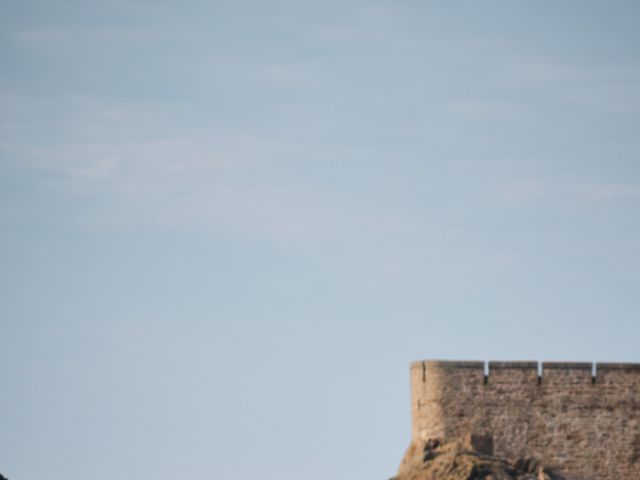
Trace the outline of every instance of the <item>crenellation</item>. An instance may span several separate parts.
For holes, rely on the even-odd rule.
[[[543,372],[545,369],[554,370],[587,370],[591,371],[593,364],[592,362],[556,362],[547,361],[542,363],[543,367]]]
[[[524,384],[534,385],[537,383],[538,369],[537,362],[502,362],[490,361],[489,366],[488,382],[492,385],[503,384],[505,388],[518,388],[519,385]]]
[[[640,364],[624,364],[576,362],[516,362],[492,361],[487,364],[477,361],[433,361],[413,362],[411,367],[413,418],[413,445],[431,438],[463,438],[469,435],[492,435],[495,454],[508,457],[534,456],[576,478],[610,480],[624,478],[640,478]]]
[[[615,370],[636,371],[640,371],[640,363],[597,363],[597,368],[604,370]]]
[[[534,361],[489,361],[489,370],[496,369],[533,369],[537,370],[538,366],[538,362]]]
[[[593,364],[584,362],[543,362],[542,367],[542,385],[552,386],[555,388],[563,389],[573,385],[593,386]]]
[[[420,362],[431,367],[435,367],[443,369],[465,369],[480,370],[484,371],[485,361],[463,361],[441,360],[427,360],[429,361]]]

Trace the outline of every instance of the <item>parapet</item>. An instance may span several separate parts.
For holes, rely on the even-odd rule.
[[[597,363],[597,368],[603,370],[614,370],[635,371],[640,371],[640,363]]]
[[[590,377],[597,379],[599,373],[611,372],[640,373],[640,363],[573,362],[559,361],[487,361],[467,360],[463,361],[453,360],[425,360],[411,362],[411,370],[421,370],[425,372],[429,370],[459,370],[474,373],[483,372],[484,376],[490,379],[492,375],[505,370],[535,370],[538,377],[544,377],[546,373],[554,376],[559,372],[576,372],[589,373]]]
[[[424,361],[416,361],[411,363],[411,368],[423,368],[430,367],[444,369],[475,369],[484,370],[485,362],[481,361],[465,361],[443,360],[426,360]]]

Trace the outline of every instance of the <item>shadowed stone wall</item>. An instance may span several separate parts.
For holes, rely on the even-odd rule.
[[[488,369],[483,362],[423,361],[411,364],[413,439],[414,448],[431,438],[463,439],[472,434],[493,436],[495,455],[513,458],[533,456],[573,478],[588,480],[640,479],[640,364],[609,364],[538,362],[489,362]]]

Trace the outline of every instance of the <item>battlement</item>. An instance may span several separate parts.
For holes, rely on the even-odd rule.
[[[456,361],[428,360],[411,363],[413,442],[419,443],[431,438],[461,439],[470,434],[492,435],[494,442],[495,453],[507,457],[539,457],[545,464],[556,466],[569,476],[584,479],[596,478],[601,479],[640,478],[640,364],[622,363],[508,361]]]
[[[596,378],[598,370],[605,371],[617,371],[640,372],[640,363],[607,363],[585,362],[562,362],[516,361],[468,361],[446,360],[426,360],[424,361],[416,361],[411,363],[411,369],[426,369],[427,365],[431,367],[443,369],[461,369],[482,370],[487,377],[492,370],[507,369],[535,369],[541,377],[545,370],[590,370]]]

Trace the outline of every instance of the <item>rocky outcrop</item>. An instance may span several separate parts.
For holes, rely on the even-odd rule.
[[[490,437],[480,436],[470,438],[464,442],[444,442],[437,439],[429,440],[422,445],[413,445],[408,451],[397,475],[393,480],[569,480],[550,468],[546,467],[533,458],[507,459],[497,457],[492,455],[493,443]]]

